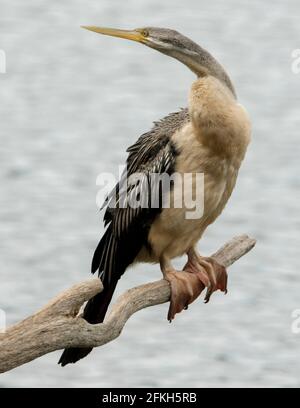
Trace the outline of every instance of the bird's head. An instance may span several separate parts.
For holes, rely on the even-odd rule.
[[[178,60],[187,66],[199,77],[207,75],[211,75],[216,77],[220,80],[235,94],[233,86],[230,79],[222,66],[215,60],[213,56],[193,41],[176,31],[171,29],[152,27],[139,28],[132,30],[124,30],[109,28],[94,26],[83,26],[81,27],[97,33],[135,41],[161,52]]]

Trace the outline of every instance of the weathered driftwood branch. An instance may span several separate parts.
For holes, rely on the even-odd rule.
[[[102,285],[99,279],[92,279],[73,286],[55,298],[42,309],[32,316],[9,328],[4,334],[0,334],[0,372],[5,372],[53,351],[69,347],[94,347],[103,345],[113,340],[119,336],[125,324],[132,314],[144,308],[168,302],[170,297],[170,288],[168,283],[162,280],[142,285],[129,290],[119,297],[114,305],[105,322],[97,325],[92,325],[86,322],[78,313],[83,303],[101,291]],[[226,244],[212,256],[220,263],[227,267],[251,250],[255,244],[255,240],[245,235],[233,239]]]

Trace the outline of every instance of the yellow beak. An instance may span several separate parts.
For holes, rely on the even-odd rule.
[[[93,26],[82,26],[82,28],[98,33],[105,35],[113,36],[115,37],[122,38],[138,42],[143,42],[145,38],[142,33],[136,30],[124,30],[109,28]]]

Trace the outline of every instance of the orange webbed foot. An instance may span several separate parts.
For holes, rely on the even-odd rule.
[[[207,289],[205,300],[205,304],[209,301],[212,294],[215,290],[220,290],[227,293],[227,277],[228,277],[226,269],[223,265],[219,264],[216,260],[210,257],[202,257],[194,252],[191,254],[189,254],[189,258],[187,263],[183,269],[193,274],[197,275],[199,279]]]
[[[192,303],[201,293],[204,288],[204,286],[197,276],[185,271],[180,271],[172,270],[174,271],[169,271],[165,278],[170,283],[171,289],[171,293],[170,304],[167,318],[170,322],[174,319],[175,315],[183,310],[188,308],[188,305]]]
[[[207,287],[205,298],[205,303],[209,302],[211,296],[214,291],[219,290],[227,293],[227,272],[225,267],[217,262],[215,259],[208,257],[203,257],[199,255],[193,250],[188,252],[188,261],[182,271],[177,271],[169,266],[167,271],[164,274],[165,279],[170,283],[171,289],[171,294],[170,305],[168,313],[168,319],[170,322],[174,319],[175,315],[188,307],[201,293]]]

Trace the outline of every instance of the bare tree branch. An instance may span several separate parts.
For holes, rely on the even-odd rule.
[[[93,325],[86,322],[78,313],[83,303],[102,291],[103,287],[99,279],[92,279],[73,286],[59,295],[34,315],[7,329],[5,333],[0,335],[0,372],[5,372],[35,359],[50,352],[68,347],[95,347],[103,345],[113,340],[119,336],[124,326],[131,315],[144,308],[168,302],[170,298],[170,288],[168,282],[164,280],[157,281],[139,286],[129,290],[119,297],[105,321],[101,324]],[[227,243],[212,256],[220,263],[227,267],[251,250],[255,245],[255,240],[245,235],[233,239]]]

